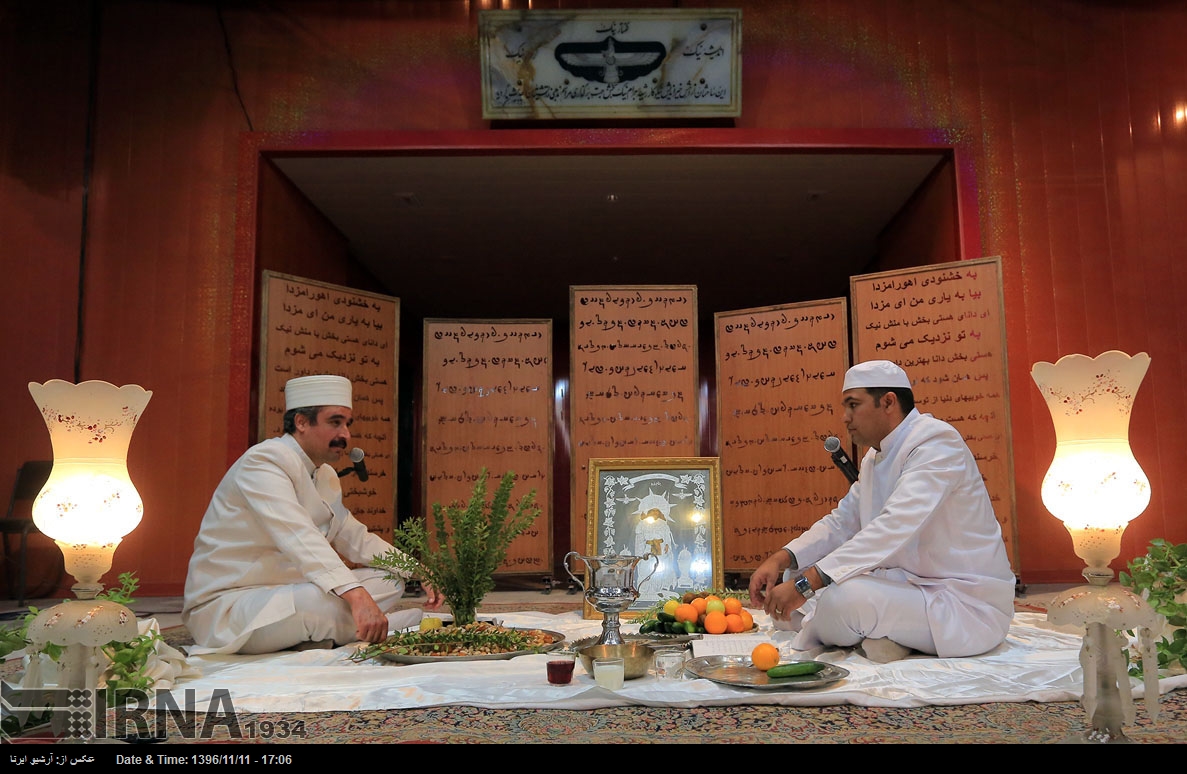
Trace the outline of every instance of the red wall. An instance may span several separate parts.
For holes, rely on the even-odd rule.
[[[250,354],[238,347],[255,300],[238,257],[259,201],[237,189],[254,151],[243,132],[312,137],[328,132],[477,132],[490,128],[481,120],[476,1],[225,4],[191,2],[16,0],[0,11],[0,254],[4,266],[3,345],[7,358],[0,396],[12,419],[0,456],[0,492],[7,492],[20,461],[49,456],[48,435],[27,391],[26,382],[58,378],[140,383],[155,392],[130,446],[129,469],[145,500],[146,517],[116,553],[114,572],[136,570],[144,593],[179,593],[197,525],[213,488],[241,443]],[[1134,409],[1131,432],[1135,454],[1152,481],[1152,505],[1127,530],[1119,567],[1155,537],[1187,541],[1187,494],[1174,473],[1187,462],[1187,347],[1187,117],[1187,4],[1153,3],[903,0],[823,0],[816,2],[737,2],[743,13],[743,111],[737,130],[805,133],[923,131],[967,150],[977,196],[979,245],[965,245],[966,257],[999,255],[1003,258],[1021,567],[1024,582],[1076,581],[1081,567],[1066,532],[1038,501],[1039,484],[1055,445],[1050,420],[1029,375],[1030,364],[1074,352],[1147,351],[1153,362]],[[620,2],[551,4],[566,7],[642,5]]]

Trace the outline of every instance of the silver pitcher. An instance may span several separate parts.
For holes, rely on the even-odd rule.
[[[650,552],[642,556],[621,555],[583,556],[572,550],[563,558],[563,566],[572,579],[583,587],[585,599],[603,616],[603,632],[597,644],[619,645],[623,643],[620,631],[620,614],[638,599],[639,593],[635,578],[637,564],[648,558],[655,559],[651,572],[638,583],[646,582],[658,568],[660,561],[659,557]],[[585,564],[587,583],[575,576],[569,564],[569,558],[575,556]]]

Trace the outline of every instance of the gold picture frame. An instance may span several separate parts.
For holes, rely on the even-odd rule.
[[[724,571],[720,457],[689,457],[681,458],[591,458],[589,462],[587,556],[615,554],[641,556],[651,552],[658,560],[649,558],[637,564],[634,583],[641,595],[619,616],[624,619],[636,617],[659,601],[689,591],[724,588]],[[584,618],[599,619],[603,617],[587,600],[584,606]]]

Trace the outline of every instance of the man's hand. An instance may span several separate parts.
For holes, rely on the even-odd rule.
[[[388,635],[388,620],[369,593],[364,587],[360,586],[341,594],[341,598],[349,603],[358,638],[369,643],[376,643],[385,639]]]
[[[785,582],[777,585],[767,594],[764,604],[764,610],[773,620],[790,621],[791,613],[803,605],[806,601],[802,595],[796,590],[792,582]]]
[[[749,585],[749,595],[753,604],[760,605],[765,609],[769,598],[769,593],[781,582],[783,573],[791,564],[790,559],[786,551],[780,550],[766,559],[756,570],[751,577]]]
[[[440,608],[444,601],[444,597],[440,592],[430,585],[422,582],[422,587],[426,594],[427,599],[424,608],[430,611],[434,611]]]

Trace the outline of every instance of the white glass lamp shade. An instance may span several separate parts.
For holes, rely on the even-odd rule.
[[[110,566],[111,556],[121,539],[137,526],[143,515],[143,503],[129,476],[126,461],[132,433],[152,393],[137,385],[116,386],[102,381],[88,381],[78,384],[52,379],[44,384],[29,383],[28,387],[49,429],[54,456],[53,468],[47,482],[34,501],[31,514],[38,529],[56,541],[65,555],[68,572],[81,582],[95,583]]]
[[[1085,560],[1092,572],[1111,574],[1107,564],[1120,553],[1120,540],[1127,524],[1143,512],[1150,502],[1150,483],[1131,451],[1128,434],[1130,415],[1135,396],[1151,361],[1145,352],[1132,357],[1115,349],[1093,358],[1077,354],[1065,356],[1054,364],[1042,362],[1033,365],[1031,375],[1046,400],[1058,440],[1054,457],[1042,483],[1041,498],[1048,510],[1063,522],[1071,534],[1077,556]]]

